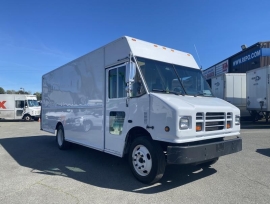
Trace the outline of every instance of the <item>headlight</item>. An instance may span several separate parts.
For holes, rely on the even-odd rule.
[[[188,129],[189,127],[190,122],[191,122],[189,117],[181,117],[179,125],[179,128],[182,130]]]
[[[240,125],[240,117],[241,116],[237,115],[235,117],[235,125]]]

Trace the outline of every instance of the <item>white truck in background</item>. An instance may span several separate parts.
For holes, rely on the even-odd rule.
[[[250,111],[252,117],[254,122],[255,121],[261,119],[261,118],[265,118],[267,122],[268,122],[270,110],[270,66],[267,66],[263,67],[251,70],[246,73],[247,91],[247,110]]]
[[[9,120],[16,119],[23,119],[27,121],[34,120],[39,121],[41,108],[38,104],[36,95],[13,94],[0,94],[0,119],[5,119]]]
[[[234,105],[240,109],[241,118],[245,118],[250,117],[250,113],[249,112],[246,108],[246,73],[224,73],[220,75],[212,78],[211,79],[211,83],[213,94],[217,97],[222,99]]]
[[[56,141],[59,149],[68,149],[72,142],[120,157],[127,155],[132,172],[137,179],[144,183],[153,183],[161,179],[165,171],[166,164],[193,164],[210,165],[216,162],[220,156],[238,152],[242,150],[242,140],[240,136],[240,112],[237,107],[221,99],[214,97],[197,64],[191,54],[129,37],[120,38],[42,76],[42,97],[41,130],[56,134]],[[95,120],[95,125],[86,125],[89,120]]]

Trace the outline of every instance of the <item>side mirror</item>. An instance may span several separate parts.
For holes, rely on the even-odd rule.
[[[136,64],[134,62],[130,62],[126,64],[126,74],[125,79],[126,83],[130,83],[134,82],[134,80],[136,73]]]
[[[130,62],[126,64],[126,72],[125,81],[127,85],[126,88],[127,95],[126,104],[127,108],[128,106],[128,102],[129,98],[133,95],[131,94],[132,92],[132,83],[134,83],[135,79],[134,80],[136,73],[136,64],[134,62]]]

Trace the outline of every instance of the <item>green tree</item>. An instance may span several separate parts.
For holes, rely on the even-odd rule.
[[[0,94],[5,94],[5,90],[1,87],[0,88]]]
[[[13,90],[7,90],[6,93],[8,94],[12,94],[16,92]]]
[[[34,95],[36,95],[38,101],[41,101],[42,99],[42,94],[38,92],[34,93]]]

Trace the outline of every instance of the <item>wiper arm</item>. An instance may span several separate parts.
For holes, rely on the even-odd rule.
[[[194,97],[201,96],[211,97],[211,95],[207,95],[206,93],[198,92],[198,93],[194,95]]]
[[[169,93],[177,95],[179,95],[179,93],[180,92],[171,91],[162,89],[152,89],[152,91],[164,93]],[[180,93],[181,95],[185,95],[182,93]]]

